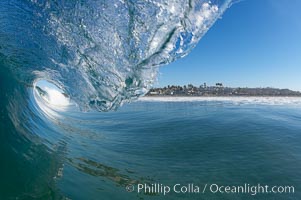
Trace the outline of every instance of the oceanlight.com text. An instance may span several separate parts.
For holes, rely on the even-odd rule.
[[[213,184],[196,184],[192,183],[186,184],[181,184],[167,185],[159,183],[147,184],[140,183],[133,185],[127,185],[125,189],[129,192],[136,192],[140,194],[158,194],[167,195],[171,193],[180,194],[204,194],[208,193],[217,194],[248,194],[254,196],[258,194],[295,194],[295,187],[287,185],[284,186],[280,185],[276,185],[272,186],[263,184],[250,184],[246,183],[241,185],[224,185],[212,183]]]

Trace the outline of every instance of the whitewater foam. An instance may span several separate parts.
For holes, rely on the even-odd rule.
[[[140,100],[138,101],[149,101],[154,102],[152,101],[165,102],[195,102],[199,101],[204,102],[204,101],[219,102],[228,102],[236,104],[254,104],[275,105],[290,105],[288,104],[295,105],[301,105],[301,97],[142,97],[138,99]]]

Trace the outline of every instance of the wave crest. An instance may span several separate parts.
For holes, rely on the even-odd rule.
[[[15,17],[26,17],[26,23],[33,23],[32,27],[18,24],[23,33],[16,36],[26,39],[25,46],[30,49],[32,53],[29,57],[35,56],[36,63],[29,59],[31,66],[21,69],[21,73],[34,74],[35,78],[50,80],[67,93],[73,101],[77,103],[83,110],[92,109],[103,111],[117,108],[122,102],[134,99],[146,93],[156,79],[158,67],[171,62],[178,58],[185,56],[197,43],[200,39],[230,4],[231,0],[216,0],[212,1],[206,0],[127,0],[95,1],[91,0],[79,1],[50,1],[35,0],[27,1],[17,0],[15,4],[9,6],[4,4],[5,8],[17,7],[22,11],[22,15]],[[20,48],[20,44],[10,44],[9,47],[16,45]],[[30,83],[34,82],[33,78],[29,78]],[[18,25],[16,20],[13,25]]]

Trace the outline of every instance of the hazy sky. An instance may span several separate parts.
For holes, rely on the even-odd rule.
[[[217,21],[201,40],[195,49],[187,56],[171,64],[160,68],[159,82],[156,86],[164,86],[170,84],[175,84],[182,85],[190,83],[197,85],[207,82],[207,84],[213,84],[220,82],[227,86],[269,87],[289,88],[301,91],[301,0],[246,0],[235,4],[225,12],[221,19]]]

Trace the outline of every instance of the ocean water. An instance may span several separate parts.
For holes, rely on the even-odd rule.
[[[110,189],[117,185],[122,187],[129,179],[134,180],[139,176],[130,177],[125,170],[116,167],[124,164],[121,158],[129,156],[117,153],[123,138],[110,144],[112,138],[122,132],[112,129],[115,121],[128,114],[121,113],[113,115],[116,119],[109,119],[111,114],[95,112],[116,110],[121,104],[134,100],[146,93],[155,81],[159,66],[169,63],[188,54],[207,31],[231,4],[232,0],[148,0],[124,0],[99,1],[89,0],[59,1],[47,0],[0,0],[0,140],[0,199],[58,199],[68,197],[74,199],[99,198],[99,191],[111,198],[121,196]],[[108,185],[102,184],[101,176],[107,177]]]
[[[146,199],[300,199],[301,167],[301,149],[300,145],[301,135],[301,106],[297,102],[298,98],[282,100],[282,104],[269,104],[259,98],[255,101],[249,102],[234,100],[215,100],[205,99],[189,101],[181,100],[168,100],[145,98],[140,101],[125,105],[116,111],[100,113],[72,113],[64,111],[53,119],[49,113],[47,123],[39,124],[40,128],[34,130],[35,137],[13,135],[14,129],[7,124],[1,123],[1,184],[0,193],[2,199]],[[231,194],[213,193],[208,190],[204,193],[179,193],[172,192],[165,195],[156,193],[148,194],[137,192],[137,184],[157,184],[172,186],[176,184],[187,185],[192,183],[201,187],[212,184],[230,186],[248,184],[252,185],[287,186],[294,186],[294,194]],[[126,185],[134,185],[135,191],[129,193],[126,189]]]
[[[245,104],[240,105],[229,102],[148,102],[142,101],[125,106],[116,112],[100,115],[95,123],[88,121],[95,126],[95,133],[87,137],[87,132],[70,136],[70,141],[66,141],[67,161],[64,167],[64,176],[56,183],[64,195],[72,199],[197,199],[299,199],[301,194],[298,190],[301,180],[300,172],[301,160],[300,148],[301,127],[300,123],[301,115],[301,107],[292,105],[275,106],[271,105]],[[136,184],[145,183],[149,184],[158,183],[170,186],[177,184],[186,185],[190,183],[201,186],[205,184],[234,185],[242,185],[246,183],[253,185],[290,185],[295,186],[296,194],[259,194],[255,196],[248,194],[241,195],[235,194],[187,194],[149,195],[139,194],[135,191],[130,193],[124,189],[127,184]],[[68,147],[68,142],[73,147]]]
[[[145,99],[128,104],[146,93],[155,81],[158,68],[188,54],[212,25],[234,1],[228,0],[141,0],[113,1],[76,0],[72,1],[32,0],[0,0],[0,192],[0,200],[65,199],[81,200],[150,199],[300,199],[300,176],[300,98],[257,98]],[[246,185],[294,186],[294,193],[270,194],[228,194],[209,191],[214,184],[222,186]],[[171,192],[165,195],[161,192],[138,192],[141,183],[147,186],[171,187],[175,184],[200,186],[200,193],[184,193]]]

